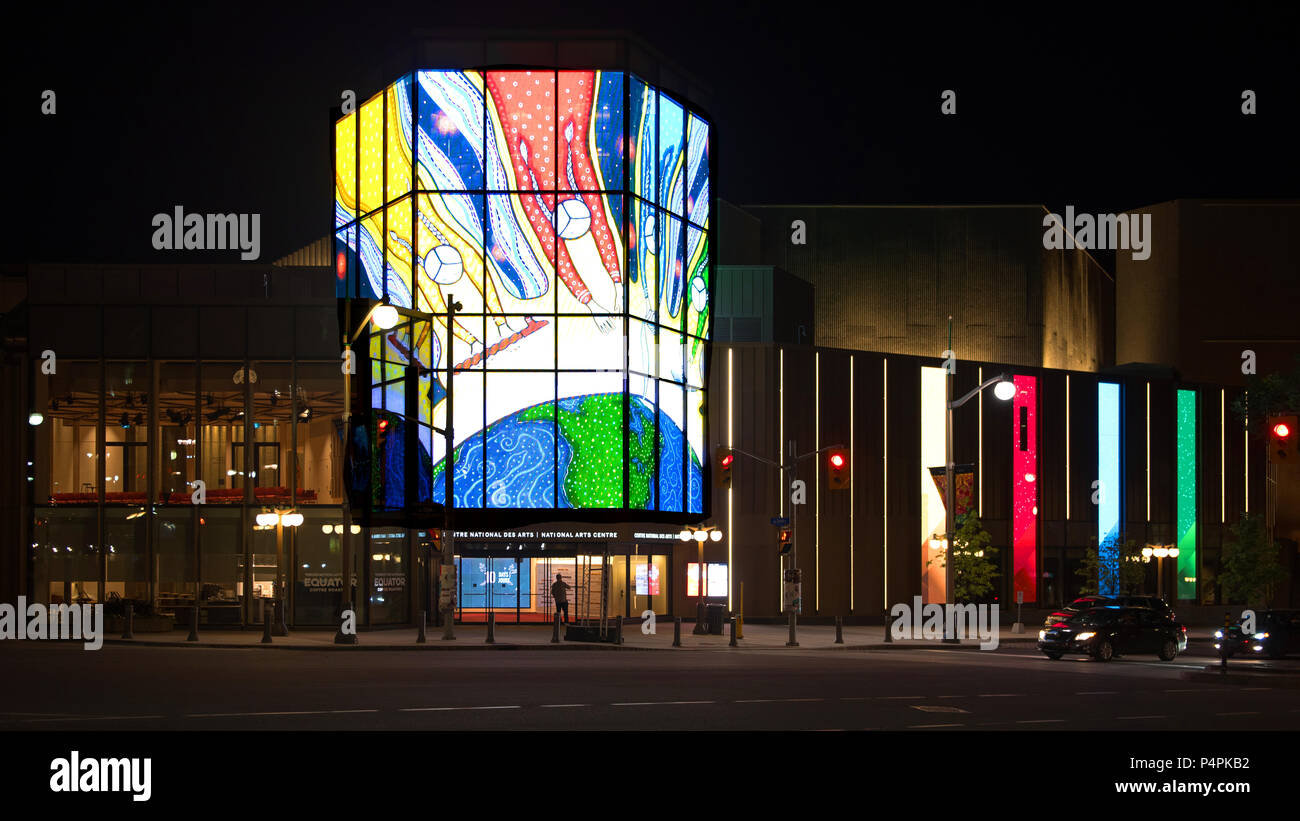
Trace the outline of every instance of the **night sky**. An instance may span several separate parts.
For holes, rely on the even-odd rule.
[[[151,217],[180,203],[189,212],[261,212],[263,264],[326,234],[331,226],[328,112],[345,88],[374,92],[357,79],[364,66],[394,51],[407,53],[414,28],[621,29],[633,32],[713,88],[719,196],[737,203],[1043,203],[1058,211],[1116,212],[1178,197],[1295,198],[1300,188],[1295,109],[1300,103],[1300,10],[1294,5],[1251,11],[1180,4],[1145,11],[1128,4],[1039,7],[1028,14],[970,9],[939,10],[927,3],[885,11],[867,3],[518,3],[367,0],[349,4],[179,3],[149,11],[106,5],[34,4],[25,25],[9,19],[4,46],[5,156],[20,188],[5,201],[9,242],[1,262],[194,262],[204,255],[153,251]],[[1250,88],[1258,94],[1258,115],[1241,115],[1241,91]],[[939,114],[941,91],[957,91],[957,116]],[[57,91],[57,115],[41,116],[41,91]],[[238,255],[219,251],[212,259],[234,262]]]

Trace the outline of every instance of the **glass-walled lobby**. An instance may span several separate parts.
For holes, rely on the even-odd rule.
[[[258,624],[278,581],[284,587],[290,625],[335,625],[342,591],[341,544],[343,533],[340,425],[344,402],[343,376],[337,361],[60,361],[56,373],[36,375],[36,408],[43,417],[35,429],[36,456],[29,596],[46,603],[132,600],[185,622],[197,603],[201,625]],[[354,578],[368,593],[353,592],[361,625],[410,622],[410,558],[420,540],[400,527],[364,531],[353,524]],[[255,521],[259,512],[299,512],[304,520],[298,527],[264,527]]]
[[[466,623],[485,622],[491,613],[496,623],[551,623],[556,609],[551,587],[558,577],[570,587],[565,591],[570,620],[581,622],[624,617],[638,618],[647,609],[661,616],[671,614],[670,554],[637,544],[605,543],[524,542],[516,543],[458,541],[456,558],[458,590],[457,620]]]

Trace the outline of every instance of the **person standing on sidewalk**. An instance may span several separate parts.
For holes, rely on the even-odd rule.
[[[569,616],[567,596],[567,590],[571,587],[567,583],[563,581],[562,574],[556,573],[556,580],[551,586],[551,594],[554,600],[557,614],[563,612],[563,623],[567,625]]]

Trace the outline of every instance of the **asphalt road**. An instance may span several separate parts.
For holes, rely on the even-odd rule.
[[[91,653],[72,645],[4,642],[0,649],[0,730],[609,730],[1148,730],[1300,730],[1300,689],[1269,681],[1251,686],[1187,681],[1180,674],[1202,669],[1209,658],[1200,650],[1165,664],[1152,657],[1127,657],[1104,664],[1083,659],[1048,660],[1031,648],[1009,646],[994,653],[942,649],[665,651],[574,652],[534,650],[496,652],[286,651],[108,646]]]

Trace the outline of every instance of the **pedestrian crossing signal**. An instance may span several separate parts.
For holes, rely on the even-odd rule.
[[[828,452],[828,485],[831,490],[847,489],[850,485],[850,453],[848,449],[833,449]]]
[[[734,452],[729,448],[715,448],[714,476],[716,487],[727,489],[731,488],[732,474],[732,469],[735,459]]]
[[[793,534],[791,528],[783,528],[779,530],[779,555],[788,555],[792,549],[793,539],[792,541]]]

